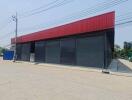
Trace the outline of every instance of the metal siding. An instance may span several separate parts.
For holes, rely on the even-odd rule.
[[[45,52],[46,57],[45,55],[46,59],[45,57],[46,63],[58,63],[59,65],[60,61],[60,41],[58,40],[49,40],[51,41],[46,41],[46,54]]]
[[[107,69],[113,57],[114,45],[114,29],[109,29],[111,30],[106,31],[106,41],[107,39],[106,44],[107,42],[106,49],[106,60],[107,58],[106,62],[107,60],[106,65],[107,63],[106,67]]]
[[[22,44],[17,44],[16,51],[17,60],[21,60],[22,50]]]
[[[38,62],[56,63],[74,65],[78,65],[92,67],[97,67],[102,68],[104,65],[104,68],[107,68],[109,65],[112,59],[112,55],[114,47],[114,28],[111,29],[98,32],[93,32],[81,34],[74,36],[70,36],[57,39],[50,40],[40,41],[35,42],[35,61]],[[20,59],[25,61],[29,61],[30,57],[31,47],[31,43],[25,43],[23,44],[17,44],[17,52],[18,56],[20,53],[20,57],[17,57]],[[105,35],[106,37],[106,42],[105,39]],[[84,23],[87,24],[89,23]],[[106,63],[106,67],[105,65]],[[81,28],[82,30],[82,27]],[[107,60],[104,60],[105,59]]]
[[[45,41],[38,41],[40,42],[35,42],[35,61],[38,62],[45,62]]]
[[[22,61],[30,61],[30,43],[25,43],[23,44],[22,45],[22,53],[21,57]]]
[[[61,50],[61,59],[60,59],[62,64],[66,64],[75,65],[76,59],[76,43],[75,38],[70,37],[72,38],[67,38],[61,39],[61,44],[60,42]]]
[[[30,34],[22,36],[18,38],[18,42],[20,43],[32,41],[41,40],[54,38],[61,37],[65,36],[78,34],[86,32],[89,32],[102,30],[112,28],[114,27],[114,19],[115,17],[114,12],[109,12],[111,13],[107,13],[102,15],[97,16],[82,20],[72,23],[60,26],[46,30]],[[81,25],[84,24],[85,24],[86,21],[86,26],[84,28],[84,30]],[[13,38],[12,41],[13,44],[15,42]]]
[[[77,65],[84,66],[93,67],[97,67],[101,68],[104,67],[104,45],[102,45],[104,42],[104,36],[102,35],[100,36],[91,36],[81,37],[77,39],[77,56],[76,54],[77,58],[76,57],[77,61]]]

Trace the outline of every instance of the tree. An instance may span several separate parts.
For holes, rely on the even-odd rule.
[[[119,58],[120,57],[121,47],[119,45],[115,44],[114,49],[114,56],[115,58]]]
[[[0,47],[0,57],[4,51],[4,48]]]

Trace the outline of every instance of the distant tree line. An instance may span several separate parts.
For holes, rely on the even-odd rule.
[[[1,57],[5,49],[1,47],[0,48],[0,55]]]
[[[132,44],[130,43],[124,42],[124,48],[122,48],[118,45],[115,45],[114,50],[115,48],[114,53],[114,57],[117,58],[121,58],[125,59],[132,60]]]

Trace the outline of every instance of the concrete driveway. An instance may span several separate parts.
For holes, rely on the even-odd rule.
[[[97,71],[86,70],[76,69],[76,67],[73,71],[73,68],[64,68],[51,66],[42,65],[44,66],[30,64],[26,63],[14,63],[0,60],[0,100],[132,100],[132,77],[130,77],[111,75],[103,74]]]

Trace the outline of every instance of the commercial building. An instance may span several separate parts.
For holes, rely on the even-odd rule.
[[[132,42],[124,42],[124,49],[132,49]]]
[[[17,60],[28,61],[30,61],[31,55],[34,55],[35,62],[47,63],[60,64],[72,65],[90,67],[107,68],[109,65],[112,59],[112,55],[114,50],[114,30],[115,16],[115,12],[111,12],[85,19],[81,20],[71,23],[65,25],[59,26],[49,29],[33,33],[21,36],[17,38]],[[14,44],[16,39],[12,39],[12,44]]]

